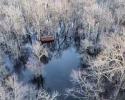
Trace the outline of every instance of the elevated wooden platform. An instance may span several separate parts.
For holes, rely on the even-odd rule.
[[[41,43],[49,43],[54,42],[55,39],[54,36],[49,36],[51,35],[47,36],[42,36],[40,40],[41,40]]]

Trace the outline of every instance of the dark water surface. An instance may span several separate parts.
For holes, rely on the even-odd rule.
[[[43,44],[43,47],[46,48],[47,52],[48,52],[48,56],[44,56],[40,59],[40,63],[38,58],[32,54],[31,53],[28,59],[28,61],[27,68],[23,69],[22,67],[21,71],[18,71],[21,73],[18,73],[20,77],[20,80],[26,82],[31,82],[37,86],[39,88],[43,87],[45,89],[49,92],[58,91],[60,95],[58,99],[56,100],[75,100],[77,99],[69,98],[65,98],[66,89],[74,87],[73,86],[71,80],[71,76],[72,70],[76,70],[79,68],[80,64],[80,55],[78,52],[78,50],[80,45],[80,41],[74,41],[74,38],[70,37],[71,38],[67,37],[67,38],[64,36],[59,38],[57,37],[54,43]],[[36,73],[35,75],[37,75],[37,73],[36,72],[40,72],[40,74],[41,75],[35,76],[34,77],[34,73]],[[47,62],[42,62],[45,60]],[[31,65],[33,66],[30,66]]]
[[[44,87],[45,87],[50,91],[57,91],[62,95],[65,91],[65,89],[70,88],[72,87],[71,78],[70,76],[73,69],[77,69],[79,65],[80,61],[80,57],[75,48],[73,47],[69,47],[69,48],[63,51],[62,50],[62,55],[60,57],[56,58],[57,57],[52,57],[51,61],[49,61],[49,63],[45,65],[44,71],[43,72],[43,76],[45,80]],[[61,100],[65,100],[63,99],[58,99]]]

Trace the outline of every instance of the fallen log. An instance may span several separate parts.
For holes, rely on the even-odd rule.
[[[42,36],[41,39],[41,43],[49,43],[54,42],[55,39],[54,36]]]

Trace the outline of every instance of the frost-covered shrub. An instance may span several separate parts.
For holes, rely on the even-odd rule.
[[[5,54],[4,51],[0,50],[0,79],[2,79],[6,77],[8,75],[13,71],[13,61],[10,59],[9,59],[8,55]]]
[[[36,56],[33,55],[29,57],[27,62],[25,66],[26,66],[26,68],[30,71],[36,76],[37,76],[41,75],[43,67],[43,65]]]
[[[84,98],[87,100],[105,100],[103,99],[110,100],[117,100],[122,90],[124,90],[125,72],[125,60],[124,62],[125,56],[124,58],[125,48],[124,44],[125,42],[125,37],[123,36],[116,35],[106,36],[104,35],[100,43],[105,47],[101,53],[95,58],[88,59],[88,63],[90,64],[90,67],[76,71],[73,71],[72,75],[74,86],[72,89],[68,89],[67,92],[70,95],[76,98],[82,99]]]
[[[58,95],[59,96],[58,92],[55,92],[51,94],[47,93],[48,92],[43,89],[39,89],[39,91],[35,86],[31,84],[27,84],[23,82],[20,82],[18,79],[17,75],[15,74],[10,76],[9,77],[0,83],[0,100],[57,100]]]
[[[54,92],[51,94],[47,93],[46,91],[42,89],[42,90],[39,91],[38,94],[37,100],[57,100],[57,98],[59,95],[59,93],[58,92]]]

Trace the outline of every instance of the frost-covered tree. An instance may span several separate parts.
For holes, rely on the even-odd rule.
[[[89,62],[90,67],[76,71],[73,71],[72,75],[74,86],[72,89],[68,89],[67,92],[70,95],[76,98],[78,98],[84,100],[84,99],[87,100],[119,100],[122,95],[121,95],[125,88],[124,89],[125,73],[125,63],[124,58],[125,60],[124,52],[125,54],[124,47],[125,37],[123,36],[116,35],[112,35],[110,36],[103,36],[101,42],[100,42],[104,47],[100,54],[93,58],[89,60],[88,64]]]
[[[0,88],[0,99],[3,100],[57,100],[57,98],[59,95],[59,93],[57,92],[55,92],[51,94],[47,93],[48,92],[43,89],[39,89],[39,91],[34,85],[22,82],[19,81],[16,74],[15,74],[11,76],[10,76],[2,82],[1,81]]]

